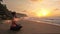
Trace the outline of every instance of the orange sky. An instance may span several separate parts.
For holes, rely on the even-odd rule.
[[[47,10],[51,11],[51,14],[55,16],[58,15],[60,15],[60,0],[4,0],[4,2],[7,6],[9,10],[13,10],[13,11],[25,13],[29,15],[30,16],[36,16],[35,13],[41,10],[41,8],[47,9]],[[21,12],[24,11],[25,10],[25,12]]]

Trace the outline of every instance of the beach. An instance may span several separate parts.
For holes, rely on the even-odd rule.
[[[20,20],[18,24],[21,24],[23,26],[20,31],[10,31],[9,29],[10,27],[9,26],[11,25],[7,24],[0,24],[0,34],[60,34],[60,26],[55,25],[51,24],[44,23],[40,22],[30,21],[26,20],[22,20],[21,22]]]

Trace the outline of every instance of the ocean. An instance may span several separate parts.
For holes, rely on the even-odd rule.
[[[22,20],[26,20],[33,21],[41,23],[46,23],[56,25],[60,26],[60,17],[51,17],[43,18],[31,17],[25,17],[23,18],[22,19]],[[0,21],[1,25],[3,23],[7,23],[12,22],[10,20],[6,20],[4,21]],[[21,19],[21,18],[20,17],[20,19]]]
[[[42,22],[51,24],[60,25],[60,17],[53,17],[41,18],[32,17],[28,17],[24,19],[27,20],[39,22]]]

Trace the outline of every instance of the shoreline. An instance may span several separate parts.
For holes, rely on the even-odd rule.
[[[42,23],[40,22],[44,23],[53,25],[60,26],[60,24],[49,22],[40,21],[34,20],[27,20],[30,21],[34,21],[40,23],[38,22]]]

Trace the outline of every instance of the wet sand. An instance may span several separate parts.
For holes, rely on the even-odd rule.
[[[9,24],[0,24],[0,34],[60,34],[60,26],[50,24],[39,22],[40,23],[32,21],[23,20],[18,23],[21,24],[23,26],[21,30],[19,31],[10,31],[9,28]]]

